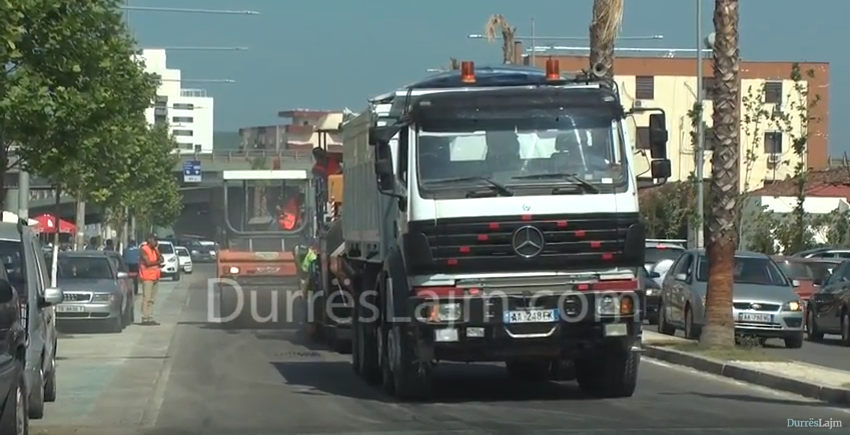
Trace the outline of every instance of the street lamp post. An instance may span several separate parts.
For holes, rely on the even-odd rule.
[[[703,113],[704,105],[704,88],[703,77],[704,51],[701,49],[703,44],[702,13],[702,4],[701,0],[696,0],[696,48],[697,52],[696,91],[697,102],[696,149],[697,157],[696,161],[697,195],[697,211],[699,218],[695,234],[695,241],[698,248],[704,247],[704,220],[705,216],[704,203],[704,172],[705,144],[704,117]]]

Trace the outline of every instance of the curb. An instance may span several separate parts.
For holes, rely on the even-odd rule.
[[[728,362],[653,345],[644,345],[644,355],[649,357],[677,365],[684,366],[703,372],[790,393],[825,402],[850,408],[850,389],[821,385],[784,376],[765,372]]]

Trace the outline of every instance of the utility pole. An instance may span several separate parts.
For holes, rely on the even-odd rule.
[[[85,243],[85,229],[86,203],[84,202],[82,194],[78,194],[76,198],[76,216],[75,223],[77,232],[75,238],[75,250],[82,250]],[[58,219],[58,216],[54,218]]]

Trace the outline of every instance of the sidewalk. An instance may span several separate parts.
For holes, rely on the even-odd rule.
[[[723,360],[684,350],[694,341],[663,335],[656,332],[643,330],[643,346],[646,351],[645,356],[675,364],[685,366],[701,371],[803,396],[839,405],[850,406],[850,372],[837,370],[793,360],[754,361],[741,359]]]
[[[169,347],[181,312],[189,296],[189,285],[204,276],[187,276],[179,283],[161,282],[155,310],[155,317],[162,325],[155,327],[129,326],[120,334],[92,333],[59,335],[57,370],[58,397],[56,403],[48,403],[44,419],[32,421],[33,429],[50,429],[69,426],[128,427],[143,425],[156,409],[158,389],[168,375],[169,359]],[[136,298],[136,319],[140,318],[139,308],[141,297]]]

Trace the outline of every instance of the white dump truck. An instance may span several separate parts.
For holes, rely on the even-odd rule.
[[[621,397],[634,394],[640,357],[642,295],[637,271],[644,266],[645,232],[638,210],[637,190],[642,186],[661,183],[670,176],[665,115],[661,109],[624,109],[615,85],[597,71],[561,75],[556,61],[549,61],[545,70],[505,65],[478,69],[470,62],[463,62],[461,70],[442,73],[371,100],[367,110],[343,125],[345,174],[344,260],[354,273],[353,364],[357,374],[402,399],[421,400],[430,397],[433,367],[440,361],[504,361],[511,376],[532,380],[575,378],[583,390],[596,396]],[[625,120],[639,111],[650,129],[651,177],[639,178],[635,168],[634,144]]]

